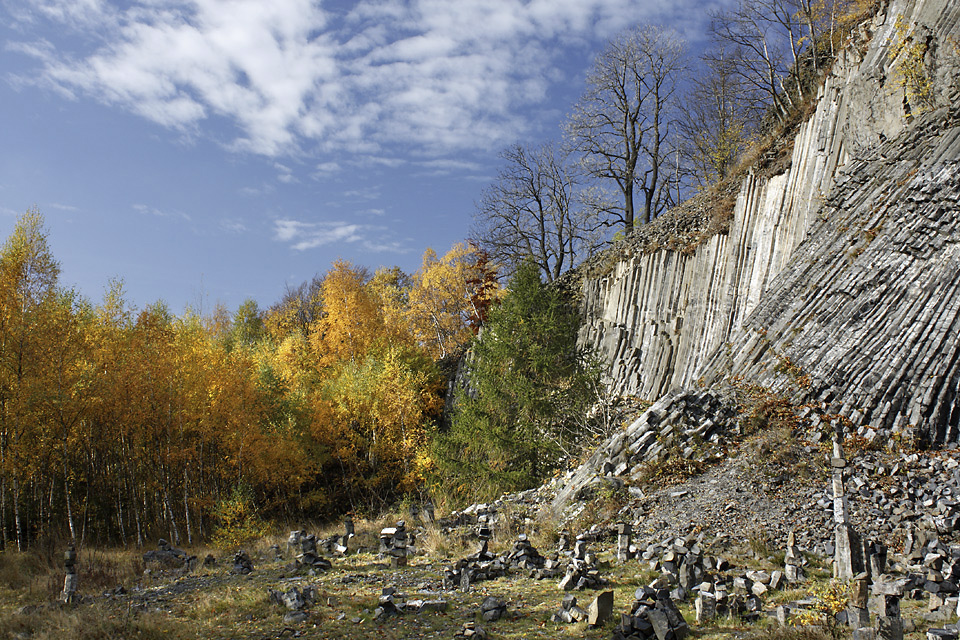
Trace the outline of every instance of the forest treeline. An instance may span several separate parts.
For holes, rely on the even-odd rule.
[[[372,272],[342,261],[263,311],[249,300],[231,315],[221,308],[205,318],[189,311],[177,317],[161,302],[136,311],[124,301],[122,285],[115,282],[98,305],[59,285],[59,265],[49,251],[42,215],[33,210],[24,215],[0,251],[0,539],[22,547],[46,533],[141,542],[158,533],[184,543],[209,534],[210,514],[239,487],[254,498],[261,513],[279,519],[319,518],[349,509],[371,509],[423,486],[432,466],[428,443],[443,407],[445,382],[437,361],[460,348],[476,331],[501,289],[482,254],[462,243],[441,257],[428,250],[421,269],[409,276],[394,268]]]

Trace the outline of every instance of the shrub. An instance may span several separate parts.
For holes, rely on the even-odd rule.
[[[220,500],[215,506],[212,513],[217,525],[212,541],[214,545],[223,548],[233,548],[238,547],[247,542],[258,539],[266,535],[269,527],[267,523],[260,518],[255,507],[252,490],[243,482],[234,487],[230,497]]]

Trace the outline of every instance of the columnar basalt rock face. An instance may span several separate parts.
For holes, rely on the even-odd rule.
[[[712,236],[690,252],[625,245],[618,247],[619,258],[583,281],[583,343],[596,347],[604,361],[611,392],[655,399],[670,391],[732,374],[756,376],[760,382],[786,386],[773,371],[795,362],[815,370],[809,396],[833,402],[857,423],[889,427],[913,424],[927,429],[932,441],[957,440],[956,378],[959,357],[947,340],[960,299],[958,285],[957,168],[960,146],[954,143],[952,111],[905,115],[904,95],[888,53],[896,37],[896,17],[929,37],[928,72],[934,80],[933,101],[946,106],[960,101],[960,52],[950,44],[960,42],[960,5],[949,0],[895,1],[861,30],[873,34],[864,54],[852,47],[845,51],[821,89],[817,109],[797,132],[788,169],[772,177],[759,171],[747,176],[740,187],[729,232]]]
[[[849,163],[807,240],[732,341],[735,348],[715,356],[708,366],[714,379],[732,371],[772,388],[794,394],[798,400],[815,400],[848,417],[855,424],[896,432],[911,427],[932,444],[958,441],[960,434],[960,166],[960,109],[953,107],[926,114],[907,133],[881,147],[874,158]]]

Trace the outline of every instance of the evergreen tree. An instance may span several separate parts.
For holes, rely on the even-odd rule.
[[[576,342],[579,320],[575,311],[556,288],[542,284],[537,265],[527,262],[518,269],[509,285],[509,292],[501,305],[493,310],[485,328],[472,345],[468,359],[466,388],[461,389],[449,430],[436,438],[433,452],[442,491],[463,496],[486,497],[535,486],[559,466],[562,457],[579,438],[597,388],[598,368]]]

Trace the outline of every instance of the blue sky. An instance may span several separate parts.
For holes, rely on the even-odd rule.
[[[605,42],[620,31],[643,22],[669,26],[685,36],[694,50],[703,45],[710,11],[724,3],[691,0],[325,0],[0,0],[0,233],[5,239],[24,210],[36,205],[46,218],[51,246],[62,267],[62,281],[97,303],[111,278],[123,279],[129,302],[140,309],[161,298],[178,314],[188,305],[207,313],[219,302],[234,310],[247,297],[267,308],[291,287],[325,270],[339,257],[372,268],[396,265],[415,272],[427,246],[441,254],[468,235],[476,199],[497,173],[499,151],[511,144],[560,139],[560,124],[583,89],[583,78]]]

